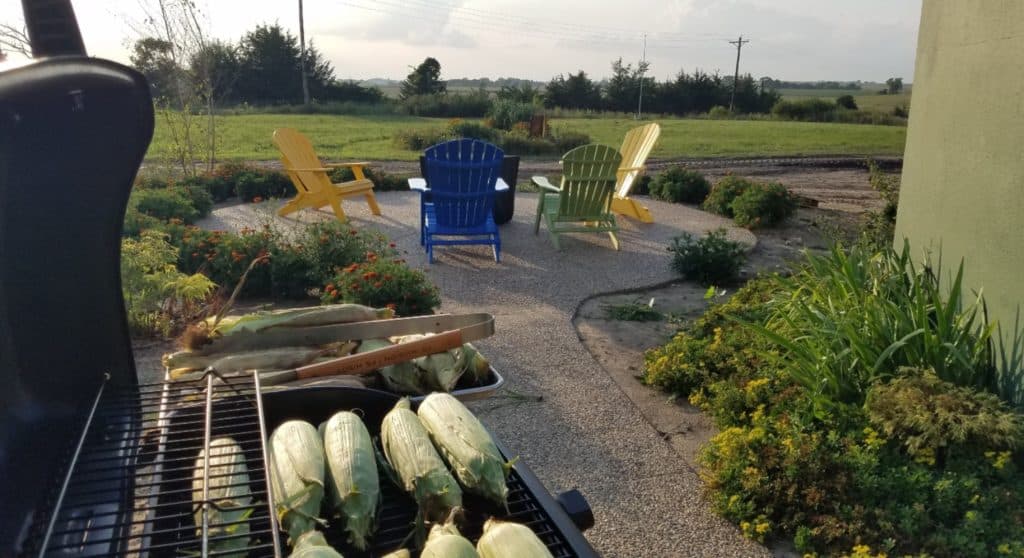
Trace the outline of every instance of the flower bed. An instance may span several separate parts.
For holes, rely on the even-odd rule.
[[[752,281],[725,304],[716,305],[665,345],[646,354],[644,382],[685,397],[710,415],[721,430],[701,452],[701,471],[715,511],[738,524],[744,534],[753,539],[792,538],[798,550],[809,555],[1024,556],[1024,481],[1019,473],[1024,445],[1024,416],[999,396],[1003,384],[995,370],[991,329],[983,323],[980,300],[963,300],[938,287],[939,270],[914,268],[905,251],[876,254],[855,250],[847,254],[838,249],[828,256],[814,257],[791,278],[763,277]]]

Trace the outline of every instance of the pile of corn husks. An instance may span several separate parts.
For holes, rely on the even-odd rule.
[[[211,367],[223,376],[256,370],[261,373],[276,372],[419,339],[426,335],[409,335],[387,339],[343,339],[325,338],[321,326],[393,318],[393,311],[352,304],[341,304],[254,313],[220,319],[210,318],[190,327],[182,339],[182,350],[164,355],[162,361],[172,379],[196,379]],[[480,385],[489,379],[490,364],[471,344],[465,343],[462,347],[382,368],[372,376],[354,380],[367,387],[380,387],[400,394],[423,395],[436,391],[451,392],[460,381],[465,385]],[[298,333],[312,344],[305,346],[288,346]]]

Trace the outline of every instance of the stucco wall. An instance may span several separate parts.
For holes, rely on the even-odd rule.
[[[929,248],[940,255],[948,271],[963,258],[967,290],[983,289],[991,317],[1001,322],[1004,332],[1013,328],[1016,312],[1024,301],[1024,102],[1024,0],[924,0],[923,5],[896,232],[898,246],[907,237],[916,253]]]

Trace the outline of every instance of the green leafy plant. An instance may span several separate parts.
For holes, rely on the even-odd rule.
[[[200,217],[200,213],[193,205],[191,200],[183,189],[165,188],[163,189],[139,189],[132,192],[129,201],[129,208],[133,210],[161,221],[167,221],[171,219],[177,219],[190,224]]]
[[[701,206],[706,210],[721,215],[732,218],[734,216],[732,204],[735,199],[752,186],[752,182],[746,179],[732,175],[728,175],[717,181],[711,191]]]
[[[404,191],[409,189],[408,184],[408,180],[409,176],[389,173],[369,167],[364,167],[363,172],[365,177],[374,183],[374,190],[379,191]],[[332,170],[330,174],[330,178],[333,183],[341,183],[354,180],[355,176],[353,170],[349,167],[339,167]]]
[[[960,386],[941,380],[930,370],[906,369],[899,371],[900,376],[887,383],[878,384],[868,390],[865,407],[873,426],[888,437],[898,441],[912,457],[936,460],[943,464],[950,455],[965,454],[981,455],[986,452],[1016,450],[1024,448],[1024,416],[1015,412],[995,395]]]
[[[502,134],[501,131],[477,122],[467,121],[460,119],[452,119],[447,126],[447,135],[452,138],[466,138],[477,139],[493,143],[498,140]]]
[[[672,268],[686,279],[693,280],[705,285],[730,283],[736,279],[740,268],[746,258],[746,252],[742,244],[728,239],[725,229],[718,229],[699,239],[686,232],[674,239],[668,249],[672,252]]]
[[[836,105],[839,107],[850,110],[859,110],[855,99],[852,95],[847,94],[837,97],[836,101]]]
[[[494,101],[487,116],[494,122],[494,127],[503,130],[511,130],[515,124],[523,122],[529,122],[536,109],[532,103],[521,102],[509,99],[499,99]]]
[[[711,185],[703,175],[696,171],[678,165],[670,167],[653,178],[649,186],[649,194],[654,198],[676,203],[701,204],[707,197],[711,189]]]
[[[167,242],[167,235],[156,230],[144,231],[138,238],[124,238],[121,245],[121,278],[129,327],[133,335],[169,335],[189,317],[194,314],[196,305],[204,301],[215,287],[214,283],[201,274],[185,274],[176,269],[177,250]]]
[[[825,407],[839,402],[861,404],[872,383],[892,377],[901,366],[933,368],[939,378],[960,385],[986,390],[996,390],[996,373],[991,344],[993,327],[984,320],[981,298],[965,299],[962,294],[963,270],[962,262],[947,288],[940,284],[941,266],[920,268],[914,264],[907,244],[900,253],[892,249],[875,255],[856,247],[847,254],[838,244],[825,256],[808,255],[806,265],[792,277],[782,281],[784,297],[766,326],[754,328],[786,350],[783,362],[789,374],[811,392],[819,404]]]
[[[785,220],[795,212],[798,204],[796,198],[781,183],[753,183],[733,200],[731,207],[735,222],[741,226],[750,228],[769,227],[777,224]]]
[[[625,304],[605,305],[604,308],[606,318],[619,321],[660,321],[664,318],[661,313],[653,308],[653,299],[648,303],[635,302]]]
[[[716,105],[709,110],[707,114],[709,119],[720,120],[732,118],[733,114],[726,106]]]
[[[451,139],[449,130],[441,128],[410,128],[396,131],[392,137],[392,143],[397,147],[415,151],[421,151],[435,144]]]
[[[245,201],[256,202],[272,198],[294,196],[296,192],[295,188],[288,176],[280,172],[254,168],[247,172],[239,173],[235,178],[235,190],[239,198]]]
[[[411,316],[432,313],[440,304],[440,300],[438,290],[421,271],[412,269],[401,259],[385,259],[372,252],[366,254],[366,261],[362,263],[354,263],[340,270],[331,282],[325,285],[321,298],[322,303],[327,304],[340,302],[357,303],[378,308],[385,307],[393,309],[398,316]]]
[[[870,210],[866,212],[861,230],[860,242],[866,249],[874,251],[881,251],[892,245],[894,239],[896,218],[899,199],[900,179],[897,175],[885,172],[872,160],[868,160],[869,181],[873,189],[878,192],[884,202],[884,206],[880,211]]]

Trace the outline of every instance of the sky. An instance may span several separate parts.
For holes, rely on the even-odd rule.
[[[556,75],[584,70],[594,79],[608,76],[613,59],[635,63],[644,56],[650,64],[649,75],[666,80],[682,70],[733,73],[737,48],[728,42],[743,35],[740,72],[792,81],[839,80],[881,81],[896,76],[912,81],[921,0],[631,0],[611,2],[588,0],[304,0],[307,41],[311,39],[333,65],[336,76],[343,79],[404,78],[412,67],[431,55],[442,63],[442,78],[515,77],[546,81]],[[127,63],[130,43],[139,37],[146,13],[142,7],[155,5],[156,0],[72,0],[89,54]],[[196,0],[211,36],[234,41],[259,23],[277,22],[298,35],[298,0]],[[0,23],[20,23],[19,1],[5,0],[0,7]]]

